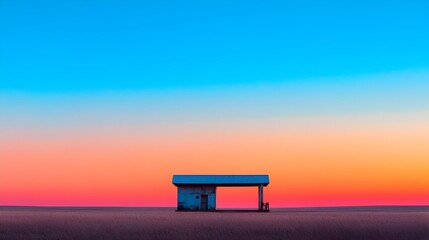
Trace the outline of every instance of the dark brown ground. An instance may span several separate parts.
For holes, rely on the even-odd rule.
[[[340,239],[387,239],[391,240],[400,239],[415,240],[422,239],[429,240],[429,207],[357,207],[335,208],[281,209],[275,209],[268,213],[228,211],[208,212],[176,212],[170,208],[48,208],[26,207],[0,207],[0,240],[15,239],[19,240],[26,239],[247,239],[327,239],[331,240]]]

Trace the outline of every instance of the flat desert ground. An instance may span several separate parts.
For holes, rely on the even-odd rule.
[[[158,239],[304,239],[327,239],[331,240],[340,239],[387,239],[391,240],[400,239],[410,240],[429,239],[429,206],[409,207],[357,207],[274,209],[267,213],[248,211],[185,212],[177,212],[172,208],[152,208],[66,207],[8,207],[2,206],[0,210],[0,240],[45,239]]]

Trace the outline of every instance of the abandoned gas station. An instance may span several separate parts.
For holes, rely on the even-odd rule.
[[[264,189],[269,183],[269,175],[173,175],[172,183],[177,187],[177,211],[212,211],[216,210],[216,191],[217,187],[258,187],[258,211],[269,211],[269,204],[264,202]]]

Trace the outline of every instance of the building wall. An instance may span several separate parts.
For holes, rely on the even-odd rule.
[[[216,210],[216,187],[210,186],[178,186],[178,197],[177,210],[193,210],[195,211],[202,210],[201,201],[201,195],[207,195],[208,197],[207,206],[207,210]]]

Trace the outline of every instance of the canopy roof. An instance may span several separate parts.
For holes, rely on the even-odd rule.
[[[172,179],[173,184],[177,186],[190,185],[205,185],[226,186],[257,186],[261,185],[266,186],[269,184],[269,175],[173,175],[173,181]]]

